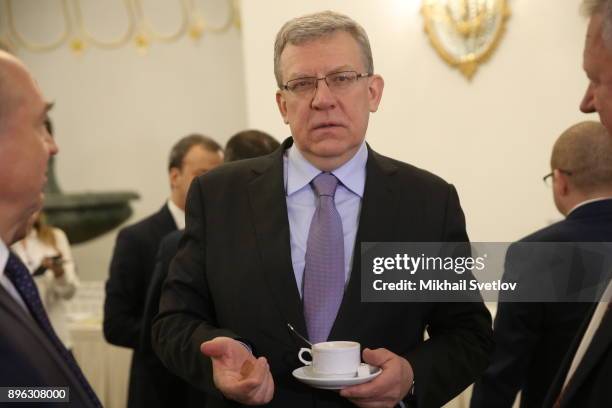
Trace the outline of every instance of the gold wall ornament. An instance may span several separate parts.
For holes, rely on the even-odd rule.
[[[32,52],[43,52],[55,50],[65,44],[76,54],[81,54],[89,48],[112,49],[117,49],[131,43],[135,45],[139,53],[144,54],[153,42],[168,43],[176,42],[184,37],[188,37],[197,42],[206,32],[215,33],[221,33],[229,30],[233,27],[240,29],[240,17],[238,0],[224,0],[228,11],[227,20],[221,25],[216,27],[208,24],[202,12],[197,5],[196,0],[174,0],[181,12],[181,18],[178,28],[172,33],[161,33],[156,31],[146,14],[144,4],[147,0],[121,0],[116,2],[123,8],[127,18],[127,24],[122,34],[113,39],[101,39],[93,35],[87,27],[87,19],[84,15],[82,4],[82,0],[55,0],[61,9],[63,20],[63,31],[46,43],[36,43],[27,39],[15,22],[14,4],[15,0],[0,0],[0,44],[7,44],[16,51],[22,48]]]
[[[439,55],[450,65],[457,68],[468,80],[472,79],[479,65],[487,60],[492,54],[498,45],[505,31],[507,20],[510,16],[510,9],[507,0],[423,0],[423,5],[421,11],[425,21],[425,31],[432,45]]]
[[[204,22],[202,18],[196,18],[196,20],[195,21],[191,23],[189,30],[189,36],[195,41],[199,41],[203,34],[205,26]]]
[[[74,54],[81,55],[85,50],[86,48],[85,44],[83,40],[79,38],[74,38],[70,41],[69,45]]]

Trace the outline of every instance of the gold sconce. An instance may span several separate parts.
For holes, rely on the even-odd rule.
[[[467,79],[471,80],[479,66],[490,57],[498,45],[505,31],[507,20],[510,16],[510,10],[506,0],[424,0],[421,12],[425,21],[425,31],[432,45],[443,60],[453,67],[458,68]]]

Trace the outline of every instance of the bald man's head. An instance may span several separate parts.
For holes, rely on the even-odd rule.
[[[32,80],[24,65],[16,58],[12,55],[5,51],[0,50],[0,133],[6,128],[8,118],[13,110],[19,105],[20,95],[20,91],[19,80],[25,80],[29,82]]]
[[[43,196],[42,191],[47,179],[46,173],[49,157],[57,153],[58,149],[45,124],[51,104],[47,103],[34,80],[22,63],[8,53],[0,51],[0,106],[2,110],[0,114],[0,185],[2,189],[0,196],[0,239],[8,245],[23,237],[30,216],[41,208]]]
[[[561,135],[555,143],[551,157],[551,168],[561,170],[567,173],[571,173],[569,179],[575,188],[586,194],[592,194],[601,191],[612,191],[612,143],[612,139],[606,129],[601,123],[593,121],[585,121],[572,126]]]

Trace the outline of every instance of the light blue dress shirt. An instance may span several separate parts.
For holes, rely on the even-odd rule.
[[[290,230],[291,257],[295,277],[300,296],[303,294],[303,279],[308,235],[312,218],[316,209],[317,203],[316,195],[309,184],[321,171],[308,162],[294,144],[284,153],[284,182]],[[353,158],[342,166],[332,172],[340,181],[335,194],[334,201],[342,220],[344,241],[345,273],[345,282],[349,281],[352,264],[354,248],[365,185],[368,152],[365,140]],[[397,406],[404,408],[405,404],[401,400]]]
[[[284,154],[284,180],[290,232],[291,256],[293,268],[298,289],[301,297],[303,292],[303,280],[307,242],[310,226],[317,204],[317,198],[309,182],[322,172],[306,160],[294,143]],[[332,172],[340,181],[335,194],[334,201],[342,220],[344,242],[345,274],[345,282],[348,282],[352,265],[353,253],[365,184],[366,172],[365,166],[367,161],[368,151],[364,141],[355,155],[346,163]]]
[[[30,313],[21,296],[13,284],[4,272],[8,261],[9,255],[9,251],[5,243],[0,239],[0,285],[4,287],[4,288],[26,312],[29,316]]]

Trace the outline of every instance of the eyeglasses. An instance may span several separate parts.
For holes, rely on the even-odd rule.
[[[324,80],[331,91],[342,91],[347,89],[357,82],[358,79],[365,77],[369,77],[373,75],[372,73],[365,73],[361,74],[354,71],[343,71],[329,74],[321,78],[313,77],[306,77],[294,79],[287,82],[282,88],[283,89],[300,96],[308,94],[318,87],[318,83],[320,80]]]
[[[552,184],[553,177],[554,175],[554,171],[552,171],[544,176],[542,179],[545,184],[550,187]],[[557,169],[560,173],[567,174],[565,175],[572,176],[573,174],[573,172],[566,170],[561,169]]]

